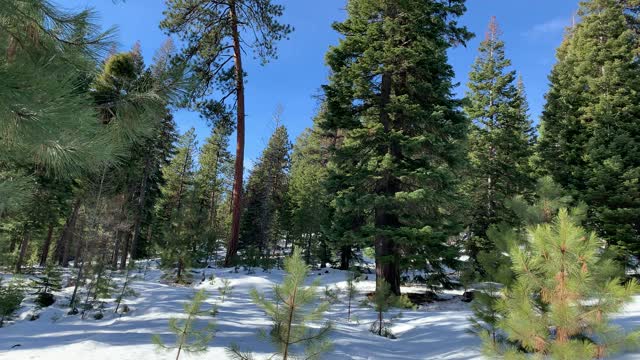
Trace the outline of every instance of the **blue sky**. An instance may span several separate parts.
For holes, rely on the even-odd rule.
[[[331,23],[345,18],[345,0],[274,0],[286,6],[284,21],[294,26],[295,30],[290,39],[279,44],[279,58],[263,67],[249,57],[245,62],[248,79],[246,90],[247,104],[246,163],[250,168],[253,161],[259,156],[275,126],[273,115],[279,106],[283,108],[282,123],[288,127],[292,142],[310,124],[318,106],[317,96],[320,92],[320,87],[326,80],[328,71],[324,63],[324,55],[329,46],[337,43],[338,35],[331,29]],[[468,71],[476,55],[478,44],[482,40],[491,16],[496,16],[504,34],[507,56],[511,58],[514,68],[523,76],[531,109],[531,116],[536,123],[544,103],[544,95],[548,86],[547,77],[555,61],[555,50],[561,41],[564,27],[569,25],[578,5],[578,0],[467,0],[468,11],[460,21],[477,35],[467,46],[450,50],[450,61],[456,73],[456,80],[461,85],[455,90],[459,95],[464,94]],[[58,0],[57,3],[69,9],[94,8],[99,14],[99,22],[105,27],[116,26],[118,30],[118,40],[121,51],[129,49],[136,41],[140,41],[145,59],[150,62],[153,55],[167,37],[157,26],[163,17],[164,0],[131,0],[114,2],[110,0]],[[205,122],[194,113],[180,111],[174,116],[181,132],[194,126],[201,144],[210,131]]]

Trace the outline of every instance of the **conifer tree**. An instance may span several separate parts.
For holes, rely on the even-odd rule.
[[[354,272],[347,275],[346,286],[347,308],[348,313],[347,314],[347,321],[351,322],[351,313],[352,303],[355,298],[358,294],[357,284],[357,279]]]
[[[497,304],[504,317],[497,323],[500,329],[515,346],[496,346],[492,343],[487,344],[487,353],[492,354],[503,354],[508,358],[522,358],[526,352],[558,359],[576,359],[603,358],[629,346],[637,346],[640,332],[626,334],[617,326],[610,323],[611,315],[621,310],[624,306],[640,288],[634,279],[622,285],[621,279],[616,277],[617,267],[611,259],[601,255],[601,242],[594,233],[588,233],[576,223],[578,214],[571,214],[565,209],[560,209],[552,224],[541,224],[528,229],[528,241],[526,246],[513,246],[510,251],[515,280],[505,293],[505,297]]]
[[[189,353],[197,353],[206,351],[209,344],[214,336],[213,330],[214,324],[209,322],[205,327],[196,328],[196,322],[200,316],[204,315],[208,312],[201,310],[202,304],[206,298],[206,294],[204,288],[195,294],[191,302],[184,305],[184,311],[187,316],[185,319],[171,318],[169,322],[169,330],[176,335],[176,341],[174,345],[166,345],[162,340],[159,335],[153,335],[152,341],[158,348],[166,350],[177,350],[176,356],[176,360],[180,358],[182,351]]]
[[[330,261],[329,244],[326,228],[330,221],[330,196],[326,189],[325,183],[328,174],[327,165],[329,156],[328,147],[318,128],[316,124],[314,127],[306,130],[296,139],[291,156],[291,172],[289,184],[288,195],[291,206],[291,241],[296,246],[301,246],[304,250],[304,256],[307,263],[311,265],[312,259],[319,260],[322,266]]]
[[[356,232],[359,237],[372,239],[376,252],[376,274],[390,284],[393,294],[400,294],[400,273],[403,266],[411,265],[438,274],[442,264],[454,266],[457,250],[446,244],[448,237],[460,232],[460,223],[456,216],[456,181],[465,158],[463,144],[468,126],[467,120],[460,110],[460,102],[452,97],[453,70],[447,63],[447,50],[454,44],[464,43],[471,34],[455,20],[465,12],[464,0],[397,1],[355,0],[347,4],[347,20],[334,24],[334,29],[344,36],[339,45],[331,48],[326,57],[331,72],[330,83],[324,87],[328,114],[321,125],[326,132],[343,135],[342,145],[334,148],[331,170],[332,182],[342,184],[336,199],[336,213],[359,213],[368,216]]]
[[[315,280],[309,287],[304,284],[308,274],[308,267],[302,259],[301,249],[297,248],[290,257],[286,258],[284,266],[287,274],[282,284],[274,286],[274,299],[268,299],[253,288],[251,295],[253,302],[260,306],[273,322],[270,334],[271,340],[277,348],[275,355],[281,356],[283,360],[297,357],[297,349],[303,347],[305,359],[317,359],[330,348],[331,344],[326,338],[331,328],[331,324],[327,322],[317,330],[308,327],[309,322],[321,320],[324,313],[328,310],[329,304],[325,302],[315,306],[311,305],[317,301],[317,288],[320,280]],[[251,354],[242,352],[238,346],[234,344],[228,349],[228,354],[235,359],[246,360],[251,358]]]
[[[473,274],[466,274],[471,280],[480,282],[479,286],[475,289],[473,301],[471,305],[473,316],[469,318],[471,325],[470,332],[476,334],[495,347],[508,341],[497,325],[505,315],[498,306],[499,301],[503,298],[504,292],[515,280],[515,274],[512,268],[512,261],[509,255],[510,249],[517,246],[523,246],[527,241],[526,227],[550,223],[557,214],[560,208],[566,208],[571,205],[572,200],[549,176],[538,179],[533,197],[529,199],[521,195],[507,201],[505,206],[518,217],[517,223],[500,223],[491,225],[487,231],[487,237],[494,247],[490,250],[482,250],[478,253],[477,260],[480,269],[475,268],[467,269]],[[584,209],[580,206],[573,209],[576,214]]]
[[[203,235],[198,225],[200,212],[198,207],[199,203],[194,188],[194,177],[196,144],[195,129],[191,128],[180,138],[176,147],[176,153],[168,165],[162,169],[164,183],[161,189],[162,196],[156,206],[157,220],[161,222],[162,236],[159,240],[159,245],[164,266],[176,269],[175,281],[179,283],[184,281],[185,270],[190,266],[191,262],[196,255],[192,250],[197,249],[198,241]]]
[[[264,64],[277,55],[276,43],[287,36],[293,30],[290,26],[279,23],[278,19],[283,15],[284,6],[274,4],[271,0],[227,0],[219,1],[199,0],[187,2],[180,0],[169,0],[161,26],[167,32],[177,34],[185,45],[182,55],[177,60],[191,64],[198,84],[190,99],[203,115],[214,122],[231,119],[231,112],[235,110],[237,140],[236,145],[233,193],[233,215],[225,265],[229,266],[238,249],[238,244],[242,206],[245,123],[245,73],[242,63],[242,54],[249,49]],[[202,100],[214,90],[219,90],[224,94],[218,100]],[[202,36],[203,29],[207,29],[206,36]]]
[[[470,164],[467,187],[470,197],[470,241],[466,245],[468,254],[475,262],[479,251],[492,249],[493,245],[486,235],[489,225],[503,222],[514,223],[514,214],[505,207],[505,201],[518,194],[525,194],[532,190],[533,181],[530,176],[531,170],[528,165],[532,152],[533,129],[527,114],[527,106],[522,81],[516,82],[516,71],[507,69],[511,66],[511,61],[505,55],[504,43],[500,38],[501,32],[494,16],[490,23],[484,41],[480,44],[479,53],[470,73],[465,111],[473,122],[469,137],[469,150]]]
[[[640,65],[637,60],[637,50],[640,39],[637,30],[640,25],[638,17],[640,6],[636,1],[591,0],[581,2],[579,12],[580,22],[568,31],[557,53],[558,60],[550,76],[551,84],[541,122],[539,157],[544,169],[561,185],[566,188],[579,200],[585,201],[589,208],[587,225],[610,243],[636,255],[640,250],[640,193],[637,184],[640,180],[640,149],[637,145],[640,134],[637,124],[640,113],[639,85]]]
[[[43,307],[47,307],[55,302],[55,298],[52,292],[60,291],[62,287],[62,273],[56,266],[48,266],[42,275],[38,277],[34,282],[34,286],[38,288],[38,294],[35,301],[38,306]]]
[[[229,279],[221,279],[222,282],[222,286],[218,287],[218,290],[220,294],[221,298],[221,303],[224,303],[225,299],[229,297],[230,296],[233,289],[233,287]]]
[[[5,285],[0,282],[0,327],[3,326],[5,321],[10,319],[13,314],[20,306],[24,298],[24,290],[22,286],[18,283],[14,282],[10,282],[9,284]]]
[[[287,193],[289,178],[288,171],[290,167],[290,144],[285,126],[278,126],[271,137],[267,146],[258,160],[249,178],[245,198],[246,203],[244,213],[241,232],[241,246],[254,252],[265,262],[270,262],[271,251],[275,249],[286,231],[280,227],[280,219],[288,216],[285,197]]]
[[[231,155],[227,149],[228,145],[228,137],[230,133],[230,126],[220,123],[213,128],[212,134],[205,141],[200,151],[198,158],[199,168],[195,175],[195,181],[198,185],[200,193],[201,201],[206,212],[206,227],[208,235],[207,255],[211,255],[216,254],[219,248],[220,241],[226,238],[227,232],[223,222],[224,217],[219,214],[219,209],[224,203],[227,193],[228,179],[226,179],[225,172],[231,163]]]

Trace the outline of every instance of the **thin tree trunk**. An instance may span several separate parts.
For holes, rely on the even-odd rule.
[[[21,273],[22,267],[26,253],[29,243],[30,237],[30,233],[29,231],[25,229],[25,230],[21,244],[19,254],[19,256],[16,263],[15,270],[16,273]]]
[[[72,212],[67,219],[65,225],[56,245],[56,255],[58,260],[58,264],[64,267],[68,267],[69,259],[69,252],[71,243],[73,239],[74,233],[81,202],[78,197],[74,202]]]
[[[46,266],[47,258],[48,260],[49,249],[51,245],[52,235],[53,235],[54,223],[52,223],[54,222],[50,223],[48,229],[47,236],[43,244],[41,251],[40,262],[39,264],[41,267]]]
[[[232,197],[233,205],[231,235],[229,239],[225,261],[225,266],[230,266],[234,257],[237,253],[238,247],[242,195],[243,187],[243,167],[244,153],[245,131],[245,109],[244,86],[243,72],[241,52],[240,37],[238,29],[238,19],[236,11],[236,2],[233,0],[230,3],[230,10],[235,66],[236,93],[237,99],[237,124],[236,128],[237,134],[236,155],[234,173],[234,181]]]
[[[122,233],[119,229],[115,234],[116,241],[114,247],[114,249],[111,261],[111,266],[113,270],[117,269],[121,243],[121,239]]]
[[[127,257],[129,250],[130,245],[130,241],[132,234],[128,231],[125,236],[125,242],[124,240],[121,256],[120,266],[119,269],[123,271],[126,267],[127,261]]]
[[[135,260],[138,256],[137,248],[140,235],[141,225],[143,212],[146,199],[147,186],[148,182],[148,174],[150,169],[151,163],[151,156],[148,154],[146,154],[146,158],[145,165],[143,173],[142,182],[140,186],[140,194],[138,200],[138,207],[136,215],[134,222],[134,228],[131,247],[131,258]]]

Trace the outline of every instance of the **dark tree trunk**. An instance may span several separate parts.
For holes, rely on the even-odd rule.
[[[375,227],[379,231],[375,236],[376,271],[377,281],[377,286],[379,286],[381,280],[386,281],[390,286],[390,290],[396,295],[400,295],[400,277],[398,249],[393,238],[385,234],[389,229],[400,227],[398,216],[392,213],[384,204],[376,206],[374,223]],[[392,78],[390,73],[383,73],[381,83],[380,105],[381,109],[380,114],[380,120],[386,132],[391,132],[391,124],[387,107],[390,101],[392,86]],[[394,175],[389,173],[383,173],[376,187],[376,193],[379,195],[385,195],[391,197],[397,193],[398,189]],[[387,146],[386,152],[394,159],[399,159],[399,150],[397,144],[392,141]]]
[[[122,232],[118,230],[115,235],[116,241],[114,246],[114,250],[112,255],[111,264],[112,269],[116,270],[118,265],[118,261],[120,248],[121,244],[121,238]]]
[[[46,237],[41,250],[40,260],[39,265],[42,267],[46,266],[47,258],[48,260],[49,249],[51,245],[52,236],[53,234],[54,224],[50,223],[48,228],[47,237]]]
[[[71,243],[72,242],[76,223],[81,203],[79,198],[75,200],[72,211],[65,223],[63,230],[60,235],[56,244],[56,256],[58,264],[64,267],[68,267],[69,252]]]
[[[351,246],[347,245],[343,245],[341,248],[340,253],[340,270],[349,270],[352,252]]]
[[[138,206],[136,216],[134,222],[134,228],[131,247],[131,258],[135,260],[138,256],[138,252],[137,249],[140,236],[141,225],[143,214],[146,198],[148,179],[148,174],[150,170],[151,162],[151,156],[148,154],[146,154],[145,166],[143,172],[142,181],[139,189],[140,193],[138,200]]]
[[[30,237],[30,233],[29,231],[25,229],[25,231],[22,240],[19,253],[19,256],[16,263],[15,270],[16,273],[21,273],[22,267],[26,253],[29,243]]]
[[[232,197],[233,206],[231,230],[231,235],[229,239],[225,261],[225,266],[230,266],[237,252],[238,248],[240,221],[242,203],[243,179],[244,144],[245,140],[245,108],[244,85],[240,38],[238,27],[238,19],[236,11],[236,2],[233,0],[230,3],[230,9],[235,65],[235,76],[237,103],[237,122],[236,126],[237,136],[236,153],[234,173],[234,181]]]
[[[127,256],[129,251],[131,236],[132,234],[129,232],[127,232],[126,235],[122,250],[121,257],[120,265],[119,269],[123,271],[126,267],[127,263]]]

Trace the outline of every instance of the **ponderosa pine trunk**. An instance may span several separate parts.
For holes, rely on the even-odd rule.
[[[232,201],[233,205],[231,231],[225,261],[225,266],[230,266],[237,253],[238,248],[240,221],[242,204],[243,178],[243,169],[245,134],[245,110],[244,83],[242,63],[240,37],[238,29],[238,20],[235,0],[231,0],[229,8],[230,10],[233,44],[235,67],[235,74],[237,105],[237,123],[236,130],[237,134],[236,153],[234,172],[234,182],[232,194]]]
[[[47,235],[41,249],[41,252],[39,264],[42,267],[46,266],[47,261],[53,233],[54,226],[53,222],[49,224],[48,229]]]

